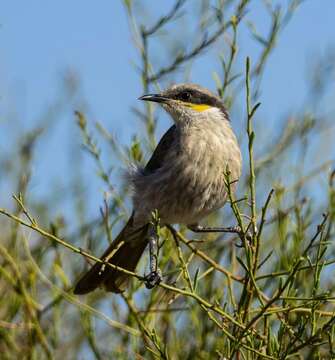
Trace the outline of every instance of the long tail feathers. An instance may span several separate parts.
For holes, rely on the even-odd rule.
[[[134,271],[147,244],[147,227],[146,225],[140,228],[134,228],[133,225],[133,216],[132,216],[121,232],[101,257],[102,260],[108,260],[110,263],[130,271]],[[107,291],[118,293],[123,291],[128,279],[128,275],[122,272],[105,265],[96,262],[89,271],[85,273],[75,286],[74,293],[79,295],[88,293],[103,285]]]

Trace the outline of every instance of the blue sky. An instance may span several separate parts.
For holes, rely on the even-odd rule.
[[[65,70],[74,69],[81,77],[82,95],[89,104],[89,115],[94,120],[99,120],[123,142],[127,143],[139,127],[138,122],[129,107],[138,105],[136,98],[141,94],[140,78],[133,65],[139,62],[138,54],[135,50],[122,1],[83,2],[79,0],[50,2],[40,0],[20,1],[2,1],[0,20],[0,151],[4,151],[16,138],[15,132],[30,128],[36,124],[44,109],[60,95],[60,76]],[[278,45],[267,66],[262,86],[260,116],[267,121],[267,126],[271,127],[285,114],[299,110],[306,95],[306,80],[311,58],[324,53],[330,48],[335,46],[335,29],[334,24],[335,4],[334,0],[306,0],[299,9],[280,37]],[[73,110],[70,106],[65,109],[52,128],[52,134],[47,143],[39,144],[35,157],[33,177],[30,186],[31,194],[38,196],[48,191],[49,184],[56,180],[62,182],[68,171],[69,153],[62,150],[71,143],[72,149],[79,149],[81,139],[74,123]],[[191,80],[214,89],[213,70],[219,70],[217,55],[218,47],[213,47],[205,56],[195,63],[190,73]],[[156,2],[148,0],[136,3],[139,8],[143,3],[148,10],[148,21],[172,6],[172,1]],[[257,0],[248,13],[260,30],[267,28],[268,23],[261,2]],[[248,31],[242,29],[240,35],[240,52],[242,60],[246,55],[254,56],[258,48],[253,46]],[[101,202],[102,183],[93,182],[88,189],[93,212],[97,212],[97,207]],[[94,165],[86,159],[84,174],[89,178],[95,170]],[[160,134],[167,126],[167,121],[164,117],[159,129]],[[325,111],[332,108],[332,98],[325,105]],[[175,79],[184,80],[181,71]],[[162,87],[170,79],[166,79],[161,83]],[[243,119],[236,119],[239,127]],[[191,33],[192,29],[184,29],[187,34]],[[241,62],[239,71],[245,70]],[[13,126],[13,117],[17,119]]]

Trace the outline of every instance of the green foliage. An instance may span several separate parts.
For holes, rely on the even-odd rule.
[[[153,21],[144,19],[139,1],[123,1],[139,54],[143,93],[163,85],[166,78],[171,79],[183,68],[189,67],[194,60],[201,58],[215,45],[221,69],[213,74],[213,86],[232,112],[239,107],[238,99],[243,99],[241,127],[232,122],[247,150],[244,155],[243,177],[235,194],[229,191],[229,201],[224,210],[209,217],[209,224],[240,225],[241,234],[207,234],[195,235],[185,229],[159,224],[159,214],[153,212],[153,222],[160,236],[159,265],[163,273],[163,282],[151,291],[145,289],[143,283],[148,261],[145,255],[136,273],[120,269],[133,277],[129,290],[119,296],[99,290],[84,297],[77,297],[72,294],[72,285],[88,262],[102,261],[98,258],[104,245],[111,241],[129,213],[129,190],[115,182],[114,169],[133,163],[142,165],[156,142],[157,122],[152,104],[133,111],[144,127],[143,136],[134,135],[129,146],[121,146],[101,123],[92,121],[85,111],[76,111],[75,116],[85,155],[93,161],[95,171],[90,176],[99,180],[104,194],[100,211],[95,218],[88,215],[85,187],[88,181],[79,175],[83,163],[71,164],[72,172],[66,177],[75,179],[57,200],[58,189],[50,179],[49,198],[32,197],[29,184],[33,177],[33,160],[39,156],[35,151],[36,143],[51,136],[47,131],[52,121],[50,111],[46,111],[45,120],[35,129],[21,135],[9,154],[0,156],[9,183],[15,195],[10,205],[8,193],[0,195],[7,205],[0,204],[0,351],[2,358],[73,359],[330,359],[335,357],[334,339],[335,331],[334,225],[335,217],[335,180],[334,159],[328,158],[335,146],[321,148],[330,132],[334,137],[331,114],[321,122],[319,108],[282,119],[268,141],[258,110],[264,71],[282,30],[292,17],[302,1],[292,1],[289,6],[275,6],[269,1],[264,2],[269,18],[269,31],[260,35],[257,22],[246,19],[252,0],[201,1],[201,11],[197,12],[192,1],[177,0],[165,14]],[[253,41],[260,46],[258,58],[246,59],[245,69],[239,54],[239,30],[246,22]],[[187,20],[186,9],[199,26],[185,46],[174,41]],[[319,64],[310,79],[313,93],[318,100],[322,95],[328,78],[318,74]],[[164,64],[150,52],[162,42],[167,55]],[[65,87],[70,94],[76,91],[71,79]],[[63,214],[65,199],[72,213]],[[226,185],[230,191],[229,172]],[[316,148],[320,156],[313,158]],[[62,102],[56,102],[60,110]]]

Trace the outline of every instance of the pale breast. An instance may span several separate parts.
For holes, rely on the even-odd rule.
[[[138,174],[133,184],[134,188],[134,194],[133,198],[135,211],[140,218],[150,217],[151,211],[157,209],[162,221],[166,223],[179,223],[190,224],[195,223],[208,214],[224,205],[227,195],[225,181],[227,165],[231,173],[231,179],[237,180],[241,172],[241,154],[236,139],[228,122],[223,120],[219,123],[215,122],[204,128],[202,124],[190,127],[180,134],[166,156],[162,167],[150,175]]]

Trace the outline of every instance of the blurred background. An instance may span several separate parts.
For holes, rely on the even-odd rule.
[[[2,3],[0,22],[0,207],[18,216],[22,216],[22,208],[11,196],[20,193],[26,207],[41,227],[78,247],[88,249],[98,256],[108,242],[108,231],[113,238],[131,210],[130,193],[122,179],[129,163],[145,164],[160,136],[170,127],[171,120],[155,106],[141,103],[136,99],[145,93],[158,91],[173,83],[193,81],[219,94],[229,109],[232,123],[242,147],[245,166],[237,197],[248,196],[248,140],[246,132],[245,78],[245,60],[248,55],[251,60],[252,103],[262,102],[253,120],[256,136],[254,147],[257,199],[259,210],[273,187],[276,191],[270,213],[274,225],[265,233],[264,250],[275,248],[277,257],[266,266],[267,271],[286,269],[298,255],[303,243],[332,203],[332,172],[335,167],[335,31],[334,24],[335,4],[333,0],[279,1],[225,0],[170,1],[128,0],[89,2],[61,0],[54,2],[12,0]],[[134,342],[127,331],[115,337],[112,328],[105,334],[106,322],[98,320],[92,325],[92,313],[64,295],[86,265],[82,257],[52,243],[31,230],[20,231],[16,223],[1,217],[0,241],[15,260],[30,296],[38,303],[36,320],[43,329],[53,324],[45,333],[46,339],[36,340],[36,335],[19,345],[25,330],[12,329],[1,341],[0,347],[14,359],[20,346],[26,346],[32,356],[79,358],[133,358],[134,354],[151,357],[142,342]],[[102,292],[86,300],[98,311],[124,324],[136,327],[128,301],[121,298],[106,299]],[[28,321],[19,294],[12,290],[3,274],[0,291],[10,297],[1,300],[3,325]],[[236,255],[233,245],[227,253],[222,242],[217,250],[213,236],[209,235],[209,245],[203,249],[219,263],[240,272],[233,260]],[[172,334],[162,331],[164,319],[157,320],[157,330],[167,342],[196,320],[185,315],[182,325],[175,324]],[[161,301],[161,296],[150,295],[150,300],[145,298],[137,283],[131,291],[142,310]],[[193,357],[194,344],[184,345],[181,338],[170,358]],[[161,263],[169,271],[179,260],[170,244]],[[199,346],[203,358],[215,358],[214,339]],[[219,280],[212,274],[203,290],[208,299],[214,299],[212,284]],[[330,293],[335,283],[330,278],[333,269],[324,272],[322,283]],[[21,244],[22,238],[29,244],[31,255],[44,275],[39,274]],[[223,214],[230,226],[235,220],[228,205]],[[277,214],[292,215],[283,225]],[[268,296],[276,285],[264,284]],[[222,223],[221,213],[208,220]],[[335,252],[331,244],[326,259],[331,259]],[[203,270],[203,265],[195,264],[190,271]],[[104,216],[108,217],[110,227],[106,233]],[[61,292],[43,280],[43,276],[47,277]],[[8,269],[6,257],[2,254],[4,270]],[[234,307],[221,293],[223,302],[228,301],[233,313]],[[174,264],[167,265],[171,252]],[[42,321],[37,314],[48,312]],[[329,241],[333,236],[333,230],[329,229]],[[102,337],[92,335],[92,328]],[[307,276],[300,284],[311,281]],[[241,208],[247,212],[247,202]],[[204,334],[203,328],[195,338]],[[151,318],[149,328],[156,321]],[[241,290],[235,288],[238,298]],[[76,328],[78,320],[83,326]]]
[[[131,109],[144,107],[136,100],[143,92],[140,69],[141,59],[123,1],[101,1],[98,5],[75,2],[58,2],[53,4],[34,1],[24,4],[13,1],[4,3],[1,24],[1,153],[9,153],[22,134],[37,127],[47,127],[36,144],[36,154],[33,160],[33,177],[29,185],[29,194],[40,199],[50,197],[50,184],[57,185],[61,201],[65,201],[63,190],[68,189],[73,176],[73,161],[79,158],[86,164],[81,168],[88,209],[91,214],[96,212],[101,203],[102,186],[92,174],[96,168],[80,151],[81,138],[76,127],[74,111],[84,109],[92,121],[99,121],[112,133],[120,143],[129,144],[134,133],[141,135],[141,125]],[[318,110],[318,116],[324,118],[334,110],[333,63],[335,49],[332,23],[335,6],[331,0],[325,0],[321,7],[318,1],[305,1],[282,31],[268,62],[265,67],[258,99],[262,104],[258,116],[262,131],[259,135],[276,140],[284,117]],[[179,48],[188,49],[202,39],[197,32],[203,2],[199,1],[183,9],[177,19],[169,26],[161,30],[149,45],[155,66],[170,64]],[[163,88],[172,82],[192,81],[216,91],[215,74],[222,75],[220,56],[224,56],[227,47],[224,35],[217,42],[189,64],[159,80],[158,85]],[[247,55],[256,60],[263,46],[253,39],[250,28],[253,22],[258,33],[266,36],[271,29],[271,20],[262,1],[256,2],[248,7],[246,16],[238,31],[238,51],[234,72],[241,75],[244,70],[244,60]],[[148,26],[160,15],[165,14],[174,3],[168,0],[163,4],[147,1],[134,1],[133,6],[138,17]],[[244,101],[242,93],[234,102],[232,121],[236,129],[243,128],[245,121],[244,115],[240,108]],[[163,114],[159,114],[157,138],[168,127],[169,121]],[[9,192],[6,176],[1,175],[1,197],[8,205],[9,197],[2,194]],[[327,83],[320,96],[315,96],[315,87]],[[110,157],[107,150],[102,154],[106,158]],[[214,0],[212,7],[217,5]]]

